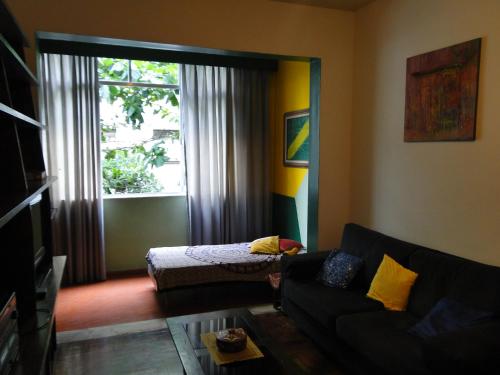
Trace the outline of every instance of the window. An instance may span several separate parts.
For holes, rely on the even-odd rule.
[[[182,150],[179,119],[180,115],[179,106],[178,64],[109,58],[99,58],[98,65],[100,88],[100,109],[102,173],[104,195],[158,193],[180,193],[184,191],[184,171],[182,163]]]

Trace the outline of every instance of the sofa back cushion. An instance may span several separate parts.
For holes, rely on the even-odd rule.
[[[419,316],[425,316],[441,298],[448,297],[468,306],[483,310],[500,313],[500,268],[491,266],[424,248],[420,248],[410,256],[409,267],[419,274],[410,296],[408,307],[409,311]]]
[[[353,282],[353,286],[360,287],[367,292],[373,279],[383,258],[384,254],[388,255],[404,267],[408,267],[409,261],[409,257],[418,247],[417,245],[396,239],[358,225],[350,223],[345,225],[341,245],[341,249],[348,253],[359,257],[363,259],[364,263]]]
[[[384,235],[378,232],[368,229],[356,224],[347,223],[344,228],[341,244],[341,249],[346,251],[353,255],[360,257],[364,257],[368,249],[372,247],[376,240]]]
[[[382,261],[385,253],[386,254],[402,266],[411,269],[409,266],[409,257],[419,246],[384,235],[375,242],[370,250],[367,254],[365,260],[366,265],[365,270],[366,285],[369,287]]]

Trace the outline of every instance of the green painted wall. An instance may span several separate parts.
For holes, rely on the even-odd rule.
[[[282,238],[289,238],[300,242],[302,240],[299,225],[296,202],[294,198],[279,194],[273,192],[273,234],[277,234]]]
[[[148,196],[150,197],[124,198],[104,198],[104,221],[106,254],[107,272],[142,269],[146,268],[145,256],[149,248],[154,247],[187,245],[188,222],[185,196]]]

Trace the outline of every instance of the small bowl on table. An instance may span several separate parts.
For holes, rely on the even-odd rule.
[[[220,352],[232,353],[239,352],[245,349],[247,345],[247,334],[243,328],[231,328],[225,330],[219,331],[215,333],[216,337],[216,343],[217,347]]]

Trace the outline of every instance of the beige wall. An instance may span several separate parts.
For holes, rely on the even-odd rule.
[[[322,62],[320,129],[320,164],[319,243],[321,249],[337,245],[343,224],[349,219],[393,235],[477,260],[500,265],[500,172],[500,95],[498,89],[500,85],[500,2],[496,0],[379,0],[354,13],[261,0],[219,0],[151,1],[8,0],[22,27],[32,40],[35,30],[83,34],[237,50],[320,57]],[[471,39],[483,36],[479,98],[477,141],[465,143],[403,143],[405,63],[407,57]]]
[[[144,1],[126,0],[84,0],[8,0],[9,4],[27,35],[32,39],[35,31],[48,31],[101,36],[246,51],[317,57],[322,59],[320,130],[320,191],[328,194],[320,195],[319,210],[319,243],[321,248],[337,246],[342,228],[349,215],[349,194],[350,142],[354,21],[354,13],[264,0],[191,0],[177,1],[155,0]]]
[[[413,241],[469,258],[500,266],[500,32],[500,0],[403,0],[391,1],[379,0],[356,13],[355,69],[352,144],[352,220],[407,240]],[[407,57],[466,41],[478,37],[483,37],[481,57],[479,100],[477,124],[477,138],[476,142],[403,143],[405,91],[405,66]]]

